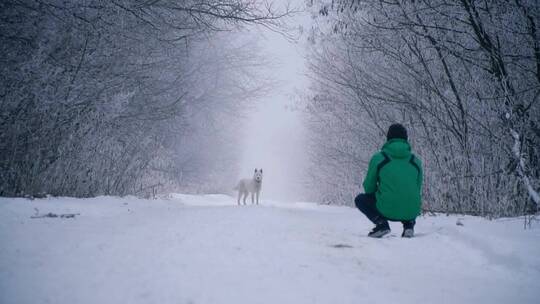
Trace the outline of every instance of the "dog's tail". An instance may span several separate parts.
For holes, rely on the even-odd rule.
[[[232,189],[235,190],[239,190],[240,186],[240,183],[239,183]]]

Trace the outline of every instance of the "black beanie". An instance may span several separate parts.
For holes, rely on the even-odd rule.
[[[399,138],[407,140],[408,139],[407,132],[406,128],[402,125],[398,123],[394,124],[392,124],[389,128],[387,134],[387,140],[393,139],[395,138]]]

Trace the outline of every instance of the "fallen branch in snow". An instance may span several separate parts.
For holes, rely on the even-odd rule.
[[[22,197],[29,199],[29,200],[33,200],[37,198],[40,199],[47,198],[49,195],[45,193],[39,192],[41,193],[31,194],[26,194]]]
[[[73,214],[61,214],[47,213],[48,214],[41,215],[31,216],[31,218],[48,218],[46,217],[55,218],[59,217],[62,218],[73,218],[77,215],[81,215],[79,213]]]
[[[57,214],[49,212],[48,214],[39,215],[39,210],[36,208],[34,208],[36,212],[37,213],[33,216],[30,217],[34,219],[37,218],[76,218],[74,217],[81,214],[79,213],[75,213]]]

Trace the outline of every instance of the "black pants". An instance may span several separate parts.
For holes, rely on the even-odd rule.
[[[371,221],[376,225],[388,225],[388,220],[392,220],[384,217],[379,211],[376,206],[376,199],[374,194],[366,194],[360,193],[355,199],[355,204],[358,209]],[[408,221],[401,221],[404,229],[410,228],[414,228],[415,220]]]

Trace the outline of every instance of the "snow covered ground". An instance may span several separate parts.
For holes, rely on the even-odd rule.
[[[471,217],[459,217],[464,226],[456,226],[457,216],[422,217],[418,219],[416,239],[401,239],[401,225],[392,224],[393,234],[383,239],[370,239],[365,236],[372,225],[353,208],[321,206],[307,203],[289,204],[265,201],[261,206],[235,206],[233,198],[220,195],[194,196],[176,194],[167,199],[155,200],[103,197],[91,199],[56,198],[33,200],[0,198],[0,303],[251,303],[521,303],[540,303],[540,224],[535,224],[532,229],[524,230],[521,219],[504,219],[492,221]],[[41,213],[79,213],[75,218],[31,218],[37,210]]]

